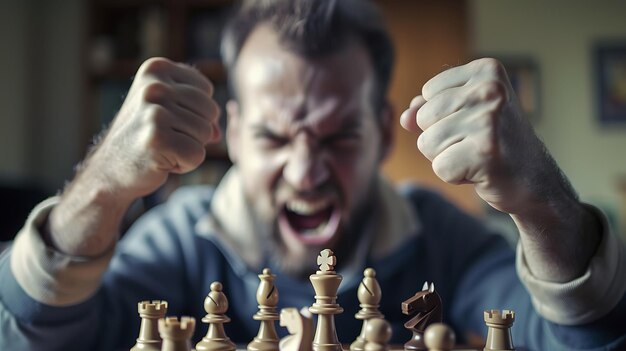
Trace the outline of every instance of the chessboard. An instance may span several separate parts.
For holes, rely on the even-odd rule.
[[[235,345],[226,334],[224,324],[230,322],[228,312],[228,299],[220,282],[213,282],[203,304],[206,314],[200,321],[208,326],[208,333],[193,346],[191,340],[196,327],[196,320],[192,317],[166,317],[168,305],[167,301],[142,301],[137,304],[141,323],[136,345],[130,351],[148,350],[155,351],[234,351],[238,350],[259,351],[380,351],[413,350],[450,351],[475,350],[493,351],[500,350],[514,350],[510,330],[515,318],[514,312],[506,310],[488,310],[483,313],[488,332],[484,348],[468,348],[456,344],[453,329],[442,323],[442,302],[432,283],[425,283],[422,290],[401,303],[402,312],[411,318],[404,325],[414,333],[412,337],[405,345],[389,345],[392,333],[391,327],[378,308],[382,297],[381,289],[376,278],[376,272],[371,268],[366,268],[357,292],[360,309],[354,318],[363,321],[361,333],[349,346],[339,343],[333,316],[344,311],[337,301],[337,291],[342,280],[341,275],[335,272],[336,258],[330,249],[321,250],[317,259],[318,271],[309,277],[315,292],[315,301],[308,309],[285,308],[278,311],[278,292],[274,282],[276,277],[267,267],[259,276],[260,282],[256,294],[259,310],[252,318],[260,322],[258,335],[247,345]],[[290,334],[279,340],[276,329],[276,322],[287,329]],[[318,316],[315,327],[313,315]]]

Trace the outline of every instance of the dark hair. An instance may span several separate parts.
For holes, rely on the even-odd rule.
[[[385,100],[393,67],[394,49],[378,10],[370,1],[364,0],[244,0],[224,28],[221,47],[222,57],[229,73],[232,92],[236,95],[236,88],[232,79],[239,53],[249,35],[258,24],[265,23],[271,24],[278,34],[282,45],[296,53],[308,58],[314,58],[334,53],[351,40],[357,40],[367,49],[372,63],[376,78],[376,85],[373,98],[375,108],[380,112]]]

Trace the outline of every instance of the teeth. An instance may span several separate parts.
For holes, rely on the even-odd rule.
[[[323,232],[326,226],[327,222],[323,222],[325,223],[322,223],[317,227],[313,229],[305,230],[302,234],[306,236],[314,236],[321,235]]]
[[[323,200],[311,201],[293,200],[286,203],[286,206],[288,210],[301,215],[310,215],[315,213],[323,209],[329,205],[329,200]]]

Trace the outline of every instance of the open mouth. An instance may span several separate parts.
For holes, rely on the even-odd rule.
[[[338,204],[326,199],[312,201],[304,200],[292,200],[287,202],[283,207],[279,216],[278,221],[279,229],[283,235],[287,235],[306,245],[322,245],[326,244],[334,237],[339,225],[341,214]]]

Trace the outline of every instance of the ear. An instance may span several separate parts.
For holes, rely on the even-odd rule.
[[[382,108],[378,117],[380,122],[381,134],[381,147],[380,162],[384,161],[389,155],[392,148],[394,144],[395,138],[394,109],[390,102],[385,98],[384,104]]]
[[[232,163],[235,164],[237,163],[239,152],[240,129],[240,108],[238,102],[234,100],[229,100],[226,104],[227,119],[226,136],[226,141],[229,157]]]
[[[435,291],[435,288],[434,283],[431,283],[430,285],[429,292],[431,292],[431,293]]]
[[[423,287],[422,286],[422,291],[424,291],[428,290],[429,286],[428,285],[428,281],[425,281]]]

